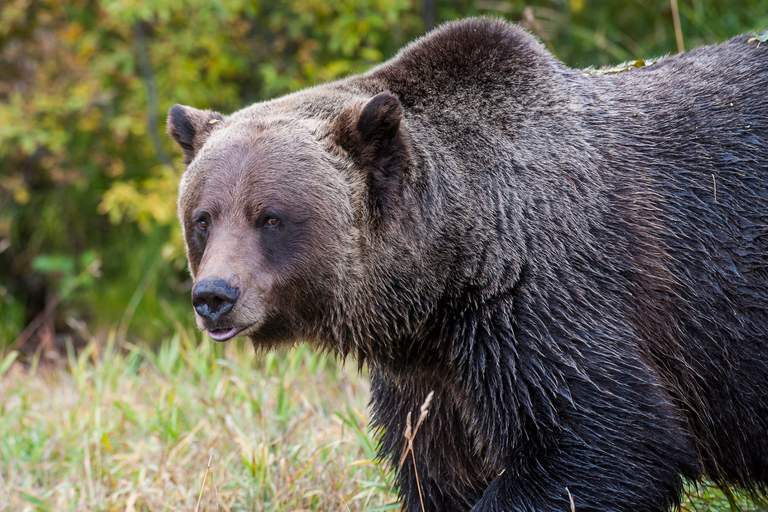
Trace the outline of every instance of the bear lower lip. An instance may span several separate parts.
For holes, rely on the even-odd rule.
[[[234,336],[242,330],[234,327],[228,329],[224,329],[208,330],[209,334],[212,339],[219,342],[228,340]]]

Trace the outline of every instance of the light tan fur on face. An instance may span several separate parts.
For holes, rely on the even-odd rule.
[[[257,327],[262,321],[268,306],[269,292],[272,287],[272,279],[268,273],[258,270],[265,265],[260,261],[260,254],[255,252],[245,257],[247,247],[253,246],[257,243],[251,229],[234,220],[229,219],[214,228],[195,276],[194,285],[206,279],[221,279],[231,286],[240,290],[240,295],[234,308],[228,316],[228,322],[234,326],[250,326]],[[196,314],[197,325],[201,330],[205,329],[202,319]],[[247,335],[247,330],[241,334]]]
[[[323,134],[318,134],[319,121],[306,122],[278,115],[248,116],[238,113],[216,123],[207,140],[188,167],[180,184],[179,215],[184,228],[194,285],[209,279],[220,279],[241,292],[230,312],[213,327],[196,314],[199,329],[246,328],[237,335],[258,338],[260,330],[266,326],[270,333],[277,328],[289,339],[292,326],[310,323],[301,321],[287,304],[303,304],[298,316],[315,314],[313,308],[330,302],[324,295],[329,290],[342,290],[347,288],[338,284],[355,265],[352,261],[358,245],[355,241],[357,230],[352,202],[356,200],[344,166],[336,167],[337,152],[328,153]],[[269,211],[281,212],[287,216],[283,225],[289,231],[284,238],[270,242],[259,224],[260,216]],[[195,241],[198,232],[196,216],[203,210],[211,215],[207,238],[202,244]]]

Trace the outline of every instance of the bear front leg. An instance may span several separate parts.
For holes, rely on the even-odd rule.
[[[574,509],[578,512],[666,512],[678,505],[684,478],[695,479],[698,472],[696,458],[688,438],[664,403],[665,399],[656,387],[645,386],[649,402],[654,401],[657,408],[653,411],[607,393],[587,409],[574,408],[567,412],[558,426],[549,427],[520,442],[507,456],[504,469],[496,476],[472,508],[471,512],[568,512]]]
[[[396,473],[396,479],[406,510],[420,512],[466,512],[481,496],[483,491],[497,471],[489,471],[473,452],[473,445],[454,402],[444,389],[436,389],[422,380],[411,376],[395,379],[372,365],[369,369],[371,380],[372,402],[372,426],[380,441],[380,457],[384,460],[389,460]],[[435,392],[428,414],[413,439],[413,453],[409,453],[403,458],[406,441],[404,434],[407,428],[406,419],[410,411],[412,428],[416,426],[421,406],[431,391]]]
[[[659,462],[650,472],[647,465],[640,467],[612,457],[604,457],[605,462],[597,461],[581,449],[573,448],[544,460],[520,460],[510,461],[509,466],[491,482],[480,500],[472,507],[471,512],[565,512],[573,510],[580,512],[667,512],[679,503],[679,497],[682,490],[682,479],[672,467],[665,467]],[[611,469],[610,464],[617,465]]]

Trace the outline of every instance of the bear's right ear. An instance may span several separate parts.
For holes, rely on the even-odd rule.
[[[397,96],[388,91],[376,95],[364,103],[359,103],[344,110],[335,121],[334,131],[337,143],[348,152],[358,168],[366,175],[369,186],[369,198],[373,213],[386,216],[397,201],[401,192],[404,168],[407,155],[407,147],[400,126],[403,114],[403,108]]]
[[[183,150],[184,158],[184,163],[188,165],[202,146],[215,124],[224,118],[220,113],[208,110],[201,110],[177,104],[170,109],[167,118],[167,131]]]

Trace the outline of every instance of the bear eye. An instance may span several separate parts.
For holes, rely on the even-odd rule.
[[[282,211],[273,209],[267,209],[266,211],[262,211],[255,220],[255,226],[258,228],[268,228],[271,230],[275,230],[282,229],[283,227],[285,216]]]
[[[210,221],[208,216],[206,215],[202,215],[197,218],[196,223],[197,228],[201,231],[205,232],[210,226]]]

